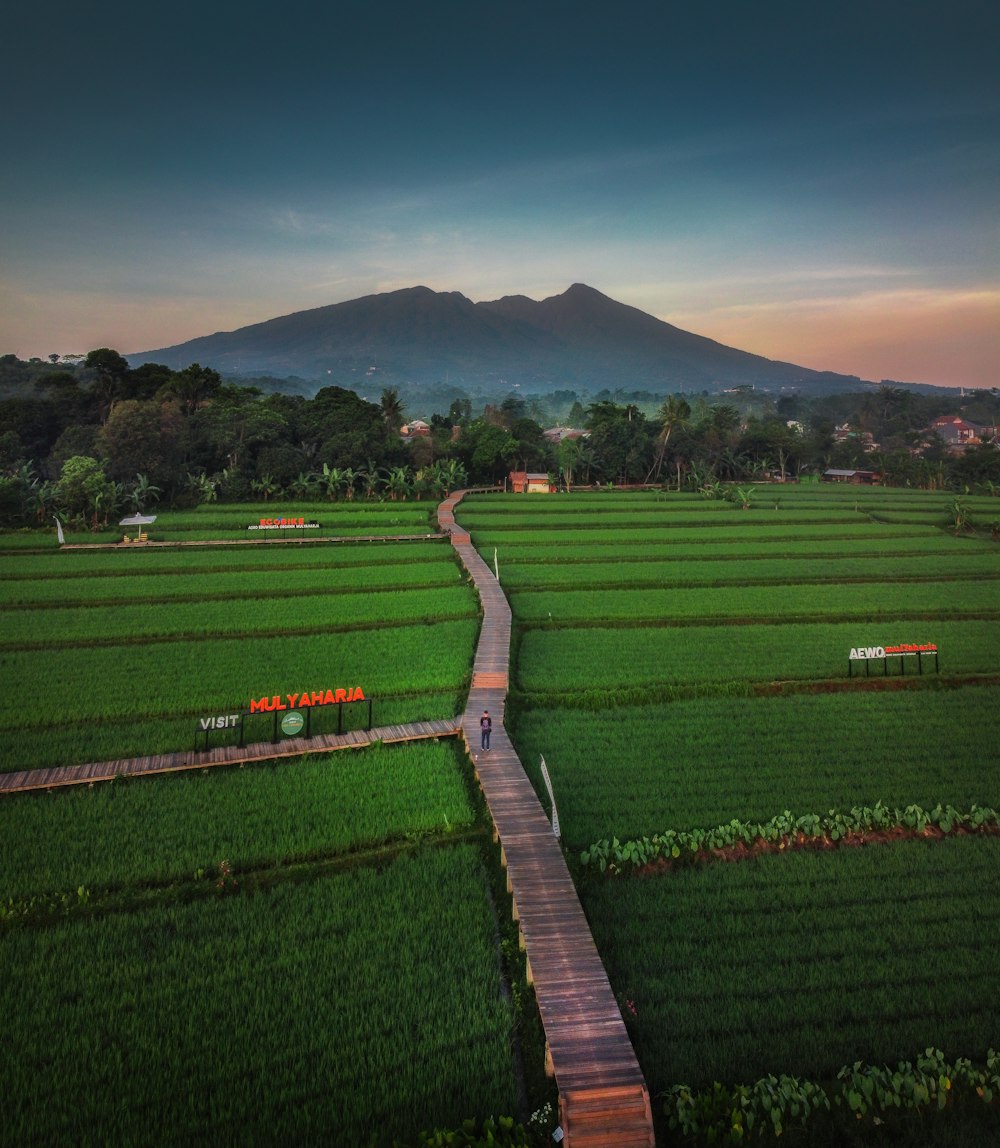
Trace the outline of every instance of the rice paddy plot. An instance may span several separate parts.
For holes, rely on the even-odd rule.
[[[540,509],[517,514],[498,514],[486,508],[481,511],[466,510],[460,514],[461,525],[471,531],[488,530],[508,531],[531,526],[538,530],[557,532],[585,526],[588,522],[604,524],[612,516],[621,529],[640,528],[645,529],[661,526],[665,528],[692,529],[739,527],[747,526],[748,513],[723,502],[705,502],[697,509],[671,514],[669,510],[635,511],[625,506],[607,507],[605,513],[584,510],[553,513]],[[773,507],[759,510],[760,524],[756,515],[752,521],[758,525],[822,524],[851,525],[863,520],[854,510],[841,508],[798,510]]]
[[[517,1098],[511,1045],[512,1007],[502,992],[493,918],[477,846],[423,850],[379,869],[363,868],[315,880],[131,912],[69,918],[49,927],[9,930],[3,938],[5,976],[0,983],[0,1007],[8,1018],[0,1058],[5,1087],[3,1141],[13,1144],[112,1143],[171,1145],[314,1143],[388,1146],[395,1137],[412,1143],[421,1129],[456,1126],[467,1116],[515,1111]]]
[[[995,554],[996,548],[982,538],[955,538],[928,527],[920,527],[904,533],[894,533],[888,540],[880,534],[858,537],[800,540],[793,539],[734,541],[726,538],[698,536],[689,542],[668,541],[626,542],[577,543],[562,545],[541,537],[533,544],[497,547],[502,578],[510,565],[516,569],[553,563],[583,565],[614,561],[630,565],[652,561],[682,566],[692,559],[708,562],[747,562],[750,574],[757,560],[770,561],[785,558],[794,560],[851,559],[863,567],[869,559],[954,556],[961,562],[967,555]]]
[[[516,675],[517,687],[528,695],[532,705],[545,704],[545,694],[576,693],[596,698],[601,690],[622,693],[698,683],[817,681],[848,678],[849,654],[856,647],[882,647],[904,643],[938,646],[937,668],[946,676],[973,674],[1000,675],[1000,620],[954,621],[924,620],[916,622],[772,624],[731,626],[650,626],[617,629],[588,626],[580,628],[541,626],[527,629],[520,643]],[[852,665],[855,675],[929,676],[935,672],[935,655],[929,654]]]
[[[255,597],[192,602],[168,602],[151,609],[148,605],[128,603],[123,605],[52,606],[43,611],[12,610],[3,612],[3,631],[0,646],[10,649],[77,644],[116,644],[162,637],[215,637],[264,631],[272,633],[301,633],[411,624],[415,621],[443,621],[478,615],[478,600],[471,586],[455,578],[453,585],[444,588],[414,589],[404,593],[380,592],[313,593],[286,597]]]
[[[995,579],[962,582],[960,595],[952,582],[942,581],[897,584],[881,583],[758,586],[728,586],[666,590],[632,589],[513,591],[509,597],[515,622],[562,625],[580,622],[613,621],[628,624],[642,624],[659,621],[714,620],[726,623],[757,619],[813,619],[817,621],[915,619],[935,616],[1000,618],[1000,597]]]
[[[0,670],[7,685],[0,702],[0,729],[11,736],[0,738],[0,771],[184,750],[192,746],[199,717],[246,710],[253,698],[336,687],[361,686],[372,703],[377,725],[455,716],[461,691],[468,680],[479,620],[469,618],[458,621],[392,627],[347,633],[288,636],[267,631],[219,639],[95,647],[51,647],[13,652],[0,650]],[[351,729],[368,715],[349,705],[344,710]]]
[[[277,569],[245,568],[200,572],[196,570],[174,576],[162,572],[70,577],[28,577],[3,582],[3,604],[0,611],[26,606],[121,605],[146,602],[165,603],[175,601],[203,602],[218,599],[258,598],[263,595],[276,599],[304,595],[352,594],[357,592],[415,590],[455,586],[467,579],[447,553],[439,550],[439,562],[380,564],[368,568],[282,567]]]
[[[89,890],[129,887],[188,879],[199,870],[212,874],[225,861],[234,872],[338,855],[428,833],[444,834],[472,824],[473,814],[461,774],[457,740],[374,747],[285,761],[137,779],[44,792],[9,795],[0,801],[0,902],[76,890],[81,884]]]
[[[966,809],[975,803],[1000,808],[1000,778],[988,749],[1000,735],[1000,686],[980,686],[957,690],[871,691],[759,698],[710,696],[648,706],[620,706],[606,710],[530,709],[518,715],[514,740],[540,795],[544,792],[537,764],[544,755],[553,783],[564,840],[576,851],[604,838],[632,839],[671,829],[711,828],[734,819],[765,821],[787,809],[797,816],[882,802],[892,806],[949,804]]]
[[[903,560],[895,555],[855,557],[743,558],[731,555],[703,559],[624,561],[530,564],[521,564],[508,559],[502,575],[506,590],[609,588],[706,587],[736,584],[743,586],[762,584],[891,582],[945,578],[960,580],[1000,578],[1000,547],[992,551],[966,550],[962,552],[912,556]]]
[[[923,530],[931,531],[934,527],[872,522],[862,518],[847,524],[769,524],[767,519],[741,520],[736,524],[719,525],[718,530],[695,526],[682,527],[671,525],[622,528],[607,525],[617,517],[609,514],[587,525],[580,524],[557,531],[543,531],[529,527],[503,530],[492,525],[470,531],[476,548],[487,549],[491,558],[493,547],[539,545],[547,547],[588,544],[615,544],[627,551],[633,546],[672,543],[732,543],[816,540],[857,539],[889,544],[894,538],[919,536]],[[459,516],[459,525],[465,525]]]
[[[994,838],[964,838],[840,850],[830,854],[787,854],[739,864],[696,867],[659,878],[604,881],[584,889],[585,906],[616,994],[634,1003],[627,1019],[642,1067],[653,1092],[681,1082],[702,1088],[717,1080],[731,1085],[782,1072],[824,1081],[855,1060],[892,1064],[936,1046],[949,1056],[984,1060],[1000,1029],[1000,1004],[994,988],[1000,971],[1000,901],[995,876],[1000,860],[1000,841]]]

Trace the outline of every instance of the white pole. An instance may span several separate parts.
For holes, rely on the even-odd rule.
[[[496,579],[499,584],[498,556],[497,549],[495,546],[494,556],[495,572]]]
[[[558,814],[552,786],[545,761],[543,756],[540,756],[541,769],[542,775],[549,795],[552,811],[552,826],[553,832],[557,839],[560,839],[560,830]]]

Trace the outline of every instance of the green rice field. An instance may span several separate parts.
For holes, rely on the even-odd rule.
[[[421,851],[386,863],[262,889],[63,920],[41,928],[6,929],[2,937],[4,968],[0,1004],[7,1019],[0,1057],[5,1086],[3,1144],[390,1144],[397,1137],[413,1143],[420,1128],[453,1127],[466,1115],[514,1111],[518,1102],[509,1034],[514,1015],[504,995],[479,847],[470,845]]]
[[[543,756],[552,779],[564,843],[571,860],[596,842],[772,819],[788,810],[797,817],[874,805],[972,808],[1000,804],[994,751],[1000,726],[1000,552],[988,529],[954,536],[947,517],[952,495],[878,489],[759,487],[746,511],[695,496],[598,492],[554,497],[476,496],[461,503],[457,518],[492,564],[495,553],[514,614],[511,723],[519,753],[547,809],[539,762]],[[766,856],[736,864],[691,864],[653,875],[600,876],[594,869],[576,871],[583,903],[654,1097],[679,1083],[701,1090],[720,1080],[727,1088],[783,1073],[828,1083],[847,1063],[910,1060],[931,1046],[981,1064],[1000,1043],[1000,1008],[992,988],[1000,980],[998,842],[986,835]],[[852,648],[904,644],[936,645],[934,655],[851,662]],[[969,499],[973,519],[996,519],[996,500]],[[865,1143],[879,1143],[877,1126],[868,1124]]]
[[[190,750],[201,716],[247,710],[252,699],[295,691],[360,686],[372,703],[372,722],[384,724],[455,716],[468,678],[479,621],[478,599],[448,545],[433,541],[198,548],[193,550],[65,550],[44,555],[2,550],[6,536],[0,539],[0,668],[6,684],[0,711],[0,771]],[[345,717],[316,710],[317,732],[332,732],[330,721],[347,721],[349,729],[368,719],[367,707],[348,707]]]

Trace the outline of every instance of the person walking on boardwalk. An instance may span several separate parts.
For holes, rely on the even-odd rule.
[[[492,724],[488,710],[484,710],[480,721],[481,733],[481,747],[484,751],[488,751],[490,747],[490,739]]]

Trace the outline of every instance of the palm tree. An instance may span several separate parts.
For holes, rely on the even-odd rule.
[[[691,407],[683,397],[671,395],[661,407],[659,415],[662,425],[656,440],[653,464],[645,480],[648,484],[652,476],[652,481],[658,481],[670,438],[674,430],[687,425],[691,416]]]
[[[404,420],[404,409],[396,389],[388,388],[382,391],[380,403],[383,420],[388,433],[397,436]]]

